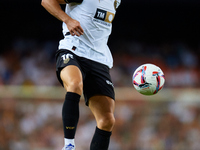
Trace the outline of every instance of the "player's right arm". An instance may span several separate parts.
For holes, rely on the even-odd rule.
[[[72,36],[75,35],[79,36],[83,34],[84,31],[83,30],[78,21],[73,19],[68,15],[61,9],[60,4],[66,4],[65,0],[42,0],[41,5],[52,15],[66,24],[68,28],[70,33]]]

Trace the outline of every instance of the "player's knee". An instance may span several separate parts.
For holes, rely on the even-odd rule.
[[[115,123],[115,119],[113,115],[111,115],[100,119],[98,122],[99,127],[104,130],[108,130],[109,131],[113,129],[111,128],[113,128]]]
[[[82,81],[77,80],[73,80],[67,83],[67,88],[66,86],[67,90],[68,91],[80,94],[81,96],[83,89],[83,85]]]

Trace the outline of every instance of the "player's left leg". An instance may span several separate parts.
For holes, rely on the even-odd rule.
[[[115,105],[115,101],[111,98],[106,96],[102,96],[98,95],[99,96],[94,96],[89,99],[89,107],[94,115],[95,118],[97,123],[96,131],[95,132],[90,146],[90,150],[108,150],[110,138],[113,127],[115,123],[114,113]]]

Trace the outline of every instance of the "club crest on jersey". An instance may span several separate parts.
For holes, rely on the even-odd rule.
[[[121,0],[115,0],[114,2],[114,6],[115,10],[118,8],[121,2]]]
[[[111,25],[109,24],[111,24],[113,20],[115,15],[113,13],[100,9],[98,7],[94,17],[94,21],[95,21],[102,24],[109,26]]]

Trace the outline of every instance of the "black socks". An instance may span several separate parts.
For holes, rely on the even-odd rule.
[[[65,99],[65,101],[63,105],[62,114],[63,125],[64,131],[64,137],[70,139],[74,139],[75,134],[79,118],[79,107],[80,95],[75,93],[69,92],[67,92]]]
[[[96,131],[95,132],[90,146],[90,150],[108,150],[108,148],[110,140],[111,132],[105,131],[100,129],[96,127]]]
[[[79,118],[79,107],[80,95],[75,93],[69,92],[67,92],[63,106],[62,113],[63,124],[64,132],[64,137],[68,139],[74,139],[77,126]],[[100,129],[96,127],[96,129],[90,146],[90,150],[108,150],[109,143],[110,141],[111,132],[105,131]]]

